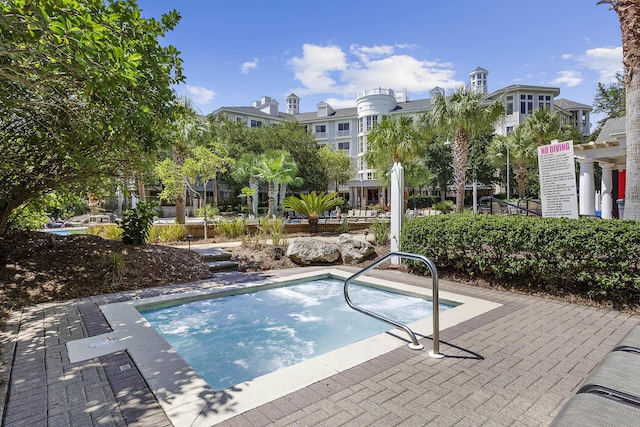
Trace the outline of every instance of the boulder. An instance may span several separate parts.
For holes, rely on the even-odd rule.
[[[345,264],[357,264],[375,256],[376,252],[372,244],[369,242],[361,238],[355,237],[349,234],[341,234],[338,239],[338,243],[337,244]]]
[[[309,237],[301,237],[290,240],[287,251],[287,256],[295,263],[299,265],[317,265],[336,264],[340,259],[340,252],[336,244]]]

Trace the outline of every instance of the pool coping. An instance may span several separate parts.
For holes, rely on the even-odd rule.
[[[334,277],[346,280],[352,273],[334,268],[278,277],[247,283],[234,284],[212,289],[197,289],[181,294],[172,294],[99,306],[113,331],[105,334],[68,342],[67,347],[71,363],[86,360],[122,350],[127,351],[173,425],[213,425],[269,402],[372,359],[407,344],[406,336],[401,331],[395,330],[372,337],[224,390],[214,391],[140,315],[137,308],[164,305],[177,300],[185,301],[248,291],[316,278]],[[440,314],[440,331],[444,330],[501,306],[501,304],[472,297],[440,291],[440,303],[451,302],[461,304]],[[363,276],[359,279],[382,288],[388,287],[407,293],[430,297],[432,290],[369,276]],[[431,317],[409,324],[418,337],[428,337],[433,333]]]

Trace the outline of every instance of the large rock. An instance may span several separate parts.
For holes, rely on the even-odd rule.
[[[295,263],[299,265],[323,265],[336,263],[340,258],[340,252],[337,245],[335,244],[308,237],[300,237],[290,241],[287,251],[287,256]]]
[[[372,244],[364,239],[355,237],[349,234],[341,234],[338,239],[338,245],[344,264],[357,264],[375,256],[375,250]]]

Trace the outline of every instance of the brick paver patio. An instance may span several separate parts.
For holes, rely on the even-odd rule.
[[[441,332],[441,351],[446,357],[437,361],[426,356],[432,344],[425,339],[425,350],[417,352],[405,346],[223,422],[224,426],[451,426],[543,426],[548,424],[593,368],[632,327],[640,323],[640,317],[610,310],[477,287],[441,280],[441,290],[502,303],[501,307]],[[69,363],[65,342],[111,331],[97,306],[103,304],[184,291],[195,285],[177,285],[64,302],[38,305],[13,316],[2,336],[2,374],[0,387],[4,426],[171,426],[170,422],[126,352],[118,352],[84,362]],[[430,284],[430,280],[394,271],[376,270],[370,275],[417,285]],[[219,275],[204,287],[254,279],[256,275],[231,273]],[[260,273],[259,278],[291,274],[291,270]]]

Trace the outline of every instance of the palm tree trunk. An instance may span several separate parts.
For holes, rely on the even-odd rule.
[[[624,219],[640,220],[640,3],[636,0],[617,0],[617,12],[620,18],[623,50],[623,60],[625,72],[626,112],[626,131],[627,151]]]
[[[252,204],[250,208],[250,213],[251,211],[256,219],[258,216],[258,212],[259,190],[259,180],[254,177],[250,177],[249,182],[249,187],[253,190],[255,191],[254,194],[251,199],[252,200]]]
[[[274,202],[275,187],[275,183],[270,181],[269,185],[268,196],[268,208],[267,217],[270,218],[273,216]]]
[[[514,170],[516,178],[518,185],[518,194],[519,198],[524,198],[526,195],[526,180],[528,173],[528,169],[526,163],[522,161],[516,161],[514,165]]]
[[[455,177],[456,199],[456,212],[459,213],[463,212],[464,208],[464,198],[465,194],[466,178],[468,159],[469,143],[468,136],[464,130],[458,127],[453,145],[453,165]]]

